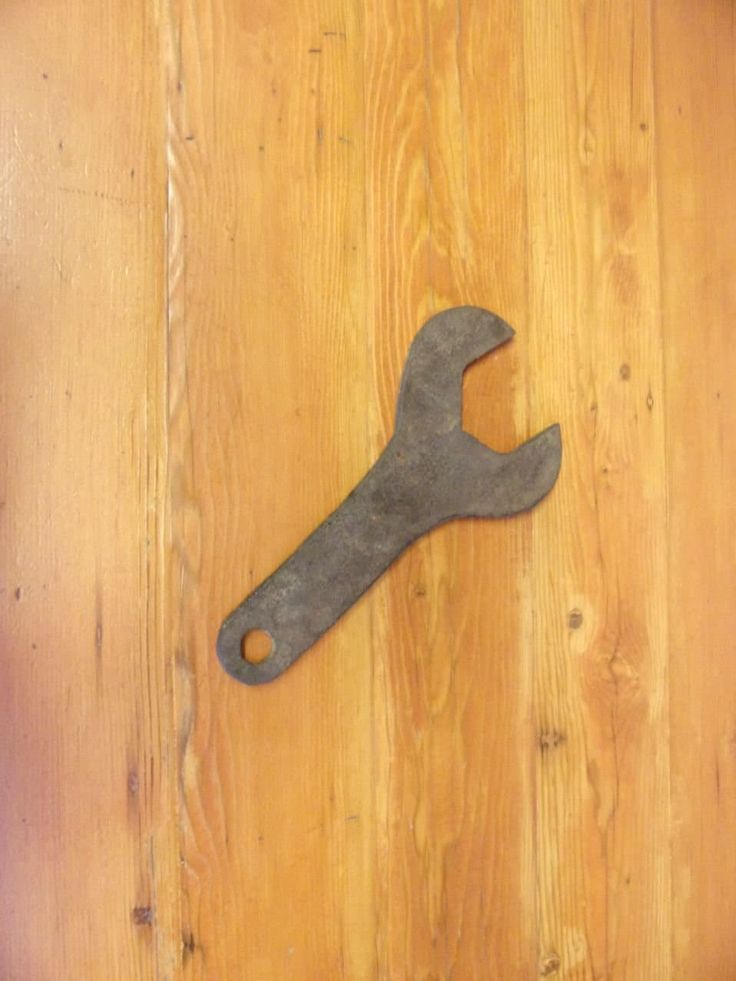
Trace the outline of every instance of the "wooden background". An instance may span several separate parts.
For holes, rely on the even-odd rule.
[[[736,979],[736,276],[736,115],[733,0],[249,0],[4,1],[0,10],[0,977],[5,981],[73,979],[350,979]],[[466,428],[503,450],[559,420],[565,458],[557,488],[535,512],[512,520],[448,525],[416,544],[320,644],[274,685],[248,690],[222,673],[213,651],[219,620],[347,494],[388,440],[401,368],[412,336],[430,313],[463,302],[495,309],[518,330],[515,341],[466,373]]]

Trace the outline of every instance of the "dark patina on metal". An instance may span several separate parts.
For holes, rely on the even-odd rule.
[[[413,541],[436,525],[460,517],[503,517],[525,511],[539,502],[555,484],[561,461],[560,427],[554,424],[510,453],[495,452],[462,429],[462,374],[470,363],[510,339],[515,332],[499,317],[480,308],[467,306],[448,310],[431,318],[416,335],[407,357],[400,388],[394,435],[373,467],[347,498],[270,577],[254,590],[223,622],[217,641],[217,654],[226,671],[240,681],[253,686],[273,680],[314,644]],[[242,640],[250,630],[265,631],[272,639],[271,653],[260,663],[251,663],[243,657]]]

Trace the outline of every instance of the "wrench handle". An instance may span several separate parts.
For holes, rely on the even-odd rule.
[[[399,469],[410,478],[397,479],[397,463],[407,451],[396,440],[392,440],[374,466],[346,499],[275,572],[251,593],[223,622],[217,640],[217,654],[225,670],[236,679],[248,685],[258,685],[275,679],[322,636],[336,621],[388,567],[407,546],[436,522],[417,505],[417,486],[422,480],[422,461],[412,461],[411,467]],[[250,630],[264,631],[271,637],[271,651],[265,659],[255,664],[243,656],[244,637]]]

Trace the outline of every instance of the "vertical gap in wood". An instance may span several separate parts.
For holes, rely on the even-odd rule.
[[[663,274],[662,203],[659,180],[656,73],[657,69],[654,6],[655,0],[647,0],[649,55],[649,96],[650,114],[646,123],[649,128],[652,145],[652,180],[655,205],[653,210],[654,234],[656,245],[655,256],[656,280],[652,287],[656,304],[656,319],[659,335],[659,361],[656,385],[661,405],[662,424],[661,429],[664,478],[663,499],[665,512],[663,521],[664,541],[664,566],[669,580],[672,556],[669,497],[669,475],[668,444],[670,436],[670,423],[667,410],[667,364],[666,333],[663,308]],[[662,728],[661,743],[666,749],[666,791],[667,827],[672,828],[672,757],[671,748],[672,726],[672,712],[670,678],[671,648],[669,586],[668,581],[663,629],[664,654],[663,663],[665,674],[663,681],[664,691],[663,700],[667,707],[662,713]],[[667,971],[672,976],[674,969],[673,862],[672,836],[670,832],[667,864],[663,872],[668,878],[661,888],[668,900],[666,910],[667,924],[661,935],[669,937]],[[646,407],[651,411],[653,396],[650,390]]]
[[[536,884],[538,861],[537,796],[534,703],[537,638],[534,619],[534,580],[531,567],[534,531],[533,524],[526,537],[521,575],[520,628],[522,665],[520,674],[524,739],[521,743],[525,750],[522,761],[522,838],[520,880],[520,893],[528,926],[524,934],[527,946],[522,962],[525,970],[535,971],[540,958],[541,930],[540,891]],[[528,192],[529,155],[528,122],[527,124],[529,85],[527,75],[526,19],[522,8],[519,13],[519,43],[522,104],[521,141],[523,181],[524,260],[523,267],[526,329],[529,333],[535,329],[532,320],[533,306],[530,300],[530,251],[528,246],[531,224],[530,196]],[[527,418],[533,418],[532,368],[527,351],[524,393],[524,400]]]
[[[154,343],[154,357],[148,360],[153,377],[147,404],[156,420],[156,445],[149,445],[149,458],[153,480],[148,503],[149,601],[153,592],[153,599],[149,630],[149,646],[156,660],[156,691],[159,702],[160,756],[162,798],[156,817],[158,839],[155,851],[155,884],[157,899],[155,944],[156,978],[177,979],[183,974],[183,947],[180,864],[179,733],[176,682],[176,650],[173,637],[170,535],[171,500],[169,474],[169,351],[173,255],[172,248],[172,204],[174,200],[171,159],[173,138],[171,93],[176,84],[175,36],[176,32],[175,0],[162,0],[156,6],[158,38],[159,91],[163,109],[160,134],[165,182],[161,197],[161,218],[163,225],[163,254],[160,261],[163,284],[160,312],[155,321],[157,331]]]
[[[672,739],[673,695],[670,680],[672,669],[672,656],[670,635],[672,606],[669,600],[669,586],[672,557],[672,529],[670,521],[670,472],[668,448],[671,435],[671,428],[667,410],[669,390],[667,375],[667,361],[668,357],[664,311],[665,284],[664,279],[663,198],[661,184],[659,115],[657,109],[658,52],[657,48],[655,0],[649,0],[649,8],[651,43],[651,68],[652,102],[654,109],[650,123],[654,148],[654,177],[656,198],[658,283],[660,333],[662,340],[662,358],[660,387],[664,425],[665,490],[666,508],[666,565],[668,572],[667,662],[668,684],[667,694],[668,702],[667,720],[668,730],[668,765],[670,780],[668,802],[671,824],[674,812],[672,780]],[[670,931],[669,952],[672,977],[676,976],[677,945],[675,935],[675,873],[673,839],[670,835],[670,877],[669,888],[670,910]]]

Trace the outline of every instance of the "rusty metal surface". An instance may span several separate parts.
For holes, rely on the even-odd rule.
[[[479,308],[466,306],[445,311],[430,319],[416,335],[406,361],[399,394],[394,436],[369,472],[344,501],[268,579],[255,589],[223,622],[217,640],[217,654],[227,673],[250,686],[273,680],[310,648],[414,540],[435,526],[454,518],[508,516],[530,509],[546,495],[556,481],[561,461],[560,427],[554,424],[510,453],[497,453],[462,430],[462,373],[469,364],[511,338],[515,332],[497,316]],[[243,637],[251,630],[266,631],[273,643],[268,657],[256,664],[243,658]]]

